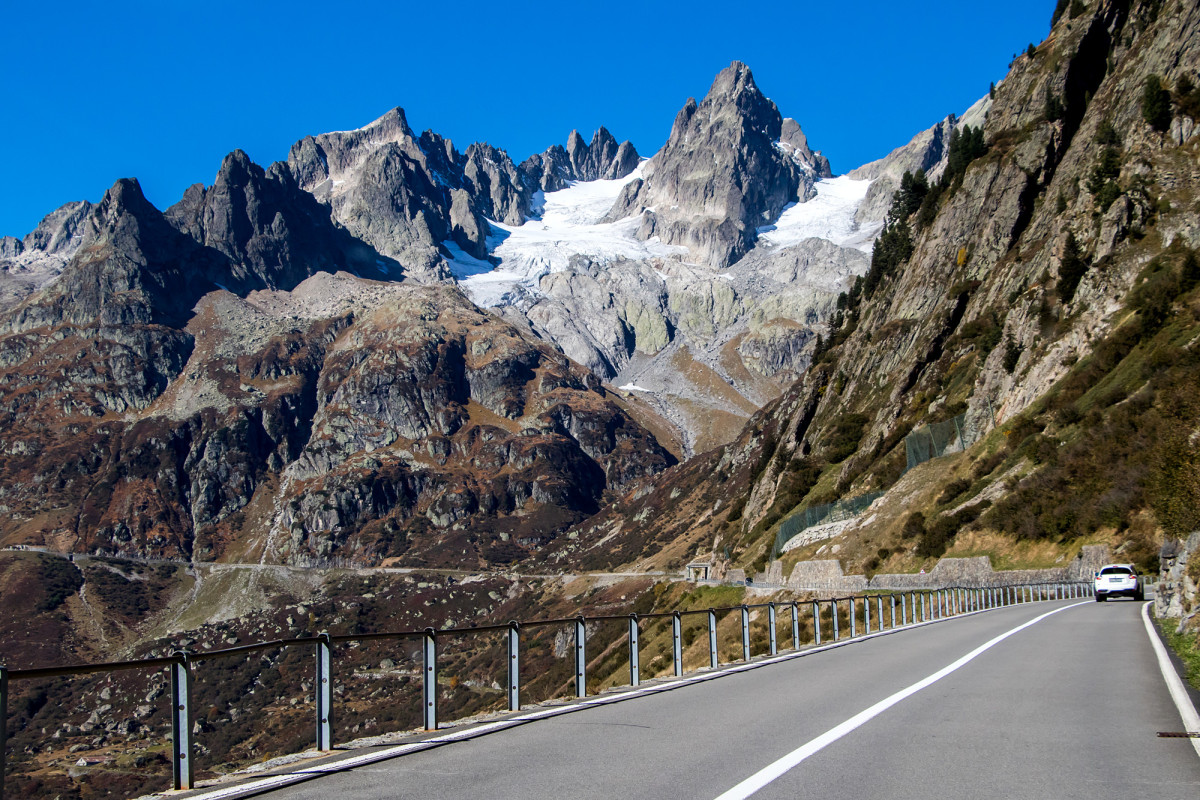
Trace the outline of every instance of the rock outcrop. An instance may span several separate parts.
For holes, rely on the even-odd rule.
[[[1160,571],[1154,594],[1154,613],[1159,620],[1177,620],[1176,626],[1181,631],[1191,627],[1200,608],[1200,531],[1191,533],[1185,540],[1168,540],[1160,552]]]

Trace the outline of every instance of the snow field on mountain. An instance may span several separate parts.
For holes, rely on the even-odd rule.
[[[815,185],[817,196],[806,202],[789,204],[775,223],[758,229],[760,243],[783,247],[791,246],[809,238],[822,238],[844,247],[850,247],[870,253],[878,226],[860,226],[854,218],[871,184],[871,180],[855,180],[845,176],[818,181]]]
[[[518,295],[520,286],[534,292],[542,275],[567,270],[572,256],[584,256],[601,264],[623,259],[642,260],[686,254],[686,248],[662,244],[656,237],[642,242],[635,237],[641,218],[636,216],[612,223],[599,223],[608,212],[627,183],[642,176],[640,168],[622,179],[578,182],[562,190],[545,194],[540,218],[527,220],[522,226],[510,226],[491,221],[492,233],[488,240],[490,254],[500,263],[493,271],[490,264],[471,258],[457,248],[448,246],[454,257],[450,268],[473,301],[480,306],[504,305]]]
[[[602,265],[622,259],[641,260],[686,256],[686,248],[662,244],[656,237],[644,242],[635,238],[641,217],[634,216],[612,223],[600,223],[627,183],[642,176],[640,168],[623,179],[578,182],[562,190],[545,194],[541,199],[541,216],[516,227],[489,221],[492,231],[487,244],[494,263],[469,256],[452,242],[442,243],[451,254],[450,269],[474,303],[486,308],[514,304],[523,292],[536,292],[541,276],[568,269],[573,256],[583,256]],[[758,229],[762,245],[788,247],[810,238],[826,239],[837,245],[869,253],[880,225],[860,225],[854,217],[870,186],[870,180],[854,180],[844,176],[816,182],[817,196],[807,202],[789,204],[775,224]]]

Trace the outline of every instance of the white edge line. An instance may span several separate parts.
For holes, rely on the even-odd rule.
[[[400,745],[282,774],[189,796],[188,800],[221,800],[259,793],[310,779],[317,776],[377,762],[413,752],[471,738],[524,723],[627,700],[774,664],[799,658],[892,634],[1011,607],[1019,608],[1033,603],[1020,603],[1015,605],[975,610],[952,616],[940,617],[847,638],[745,663],[738,664],[610,695],[594,697],[574,703],[536,711],[420,741]],[[152,796],[163,797],[178,794],[171,792]]]
[[[1013,635],[1059,612],[1085,604],[1081,602],[1051,610],[1008,631],[988,641],[942,669],[882,700],[796,749],[760,770],[717,797],[716,800],[745,800],[808,758],[866,723],[886,710],[962,667],[984,652]]]
[[[1197,754],[1200,755],[1200,738],[1195,738],[1195,734],[1200,734],[1200,717],[1182,681],[1170,659],[1165,647],[1149,618],[1150,602],[1146,602],[1142,609],[1142,615],[1146,630],[1156,656],[1162,675],[1182,720],[1186,731],[1192,734],[1191,743]]]

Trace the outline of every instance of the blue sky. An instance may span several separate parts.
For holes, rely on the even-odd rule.
[[[950,112],[960,112],[1004,76],[1012,55],[1045,38],[1053,0],[990,2],[840,2],[743,6],[708,2],[621,4],[545,3],[229,3],[215,0],[205,3],[19,3],[7,9],[0,58],[0,144],[9,157],[0,202],[0,235],[23,235],[52,209],[72,199],[98,200],[118,177],[137,176],[150,200],[165,209],[193,182],[210,183],[225,153],[240,147],[262,165],[285,158],[290,144],[306,134],[359,127],[399,104],[416,130],[433,128],[463,147],[481,139],[506,149],[517,162],[580,129],[587,138],[601,124],[648,156],[664,142],[675,114],[689,96],[702,97],[715,74],[735,58],[749,64],[760,86],[842,173],[886,153]]]

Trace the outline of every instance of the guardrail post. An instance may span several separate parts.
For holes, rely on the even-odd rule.
[[[718,657],[717,634],[717,623],[715,610],[710,608],[708,612],[708,625],[709,639],[710,661],[710,668],[716,669],[719,663]]]
[[[849,598],[849,611],[850,633],[850,637],[854,638],[857,634],[856,607],[856,600],[853,596]]]
[[[924,592],[920,592],[921,608],[921,620],[925,622],[929,621],[926,593]]]
[[[427,731],[436,731],[438,723],[437,718],[437,682],[436,659],[436,631],[430,627],[425,629],[422,637],[423,687],[423,710],[424,726]]]
[[[638,642],[638,619],[636,613],[629,615],[628,641],[629,649],[630,677],[630,685],[634,687],[640,685],[639,645]]]
[[[812,605],[814,632],[814,644],[820,645],[821,641],[820,605],[818,601],[813,601]]]
[[[187,652],[177,651],[171,654],[177,660],[170,666],[171,680],[172,714],[173,784],[175,790],[186,790],[194,788],[194,769],[191,744],[191,717],[190,713],[192,677]]]
[[[315,648],[316,662],[316,671],[314,685],[314,695],[316,710],[316,746],[318,751],[328,751],[332,749],[331,732],[332,693],[331,666],[331,641],[329,632],[320,632]]]
[[[908,626],[908,608],[906,595],[902,593],[900,597],[901,605],[901,622],[902,626]]]
[[[520,711],[520,650],[519,621],[510,621],[508,631],[508,650],[509,654],[508,667],[508,693],[509,711]]]
[[[4,776],[6,765],[7,731],[8,701],[9,684],[8,669],[0,664],[0,800],[4,798]]]
[[[744,661],[750,661],[751,655],[749,633],[749,608],[745,605],[741,605],[741,622],[742,640]]]
[[[777,652],[776,612],[775,602],[771,602],[768,606],[769,624],[769,641],[770,655],[775,656]]]
[[[837,600],[831,600],[831,610],[833,633],[833,641],[837,642],[840,637],[838,613],[837,612]]]
[[[866,596],[864,599],[864,632],[868,635],[871,631],[871,620],[870,597]]]
[[[586,619],[581,616],[575,619],[575,653],[576,693],[578,698],[586,697],[587,692],[586,687]]]
[[[791,605],[792,627],[792,650],[798,650],[800,645],[799,638],[799,617],[798,606],[794,601]]]
[[[877,603],[876,602],[877,611],[877,631],[882,631],[884,626],[883,617],[884,617],[883,610],[882,595],[876,595]]]
[[[896,613],[896,596],[892,594],[890,594],[890,601],[891,629],[896,629],[896,622],[897,618]]]
[[[682,654],[681,615],[679,611],[675,611],[672,616],[673,652],[673,659],[674,675],[678,677],[682,676],[683,672]]]

